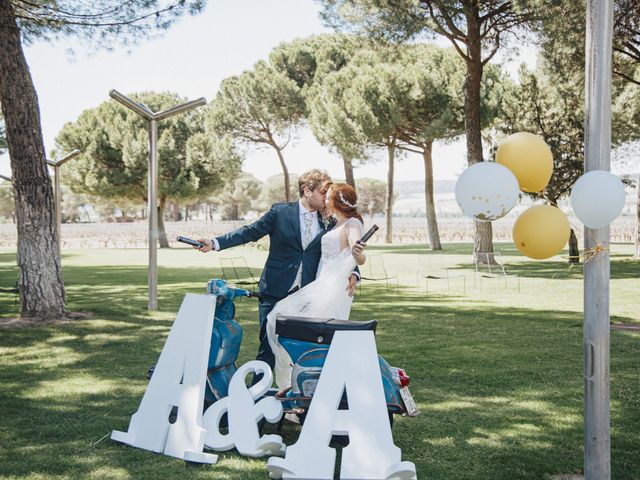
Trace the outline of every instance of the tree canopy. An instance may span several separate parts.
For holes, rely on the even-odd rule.
[[[213,198],[213,203],[217,208],[222,220],[240,220],[248,211],[256,209],[255,202],[259,196],[262,190],[262,184],[258,179],[249,173],[244,172],[232,182],[228,182],[222,191]]]
[[[305,105],[300,89],[294,81],[270,66],[264,60],[256,63],[253,69],[238,76],[228,78],[223,81],[209,111],[208,127],[211,132],[220,135],[228,135],[238,143],[270,147],[275,150],[284,175],[285,191],[289,192],[289,173],[282,151],[291,141],[296,129],[304,115]]]
[[[359,49],[366,48],[370,43],[366,38],[349,35],[336,33],[317,35],[308,37],[281,44],[274,48],[269,56],[269,64],[275,69],[285,74],[288,78],[292,79],[301,90],[303,95],[315,83],[322,80],[330,73],[340,70],[348,64]]]
[[[466,73],[464,85],[465,130],[467,147],[467,160],[470,165],[484,160],[481,133],[481,87],[484,67],[504,45],[506,36],[520,36],[537,17],[538,7],[537,2],[500,0],[320,0],[324,21],[338,29],[364,33],[375,38],[382,38],[393,41],[405,41],[422,36],[440,35],[449,40],[466,65]],[[475,222],[475,252],[493,252],[491,224]]]
[[[148,143],[147,124],[141,116],[110,99],[97,107],[83,112],[76,122],[66,124],[55,140],[59,151],[81,150],[81,155],[65,166],[65,182],[75,192],[110,198],[122,198],[147,201]],[[241,158],[228,137],[219,138],[205,133],[203,124],[205,113],[198,109],[165,119],[158,124],[159,194],[161,213],[168,199],[188,201],[205,198],[234,179],[240,172]],[[134,101],[142,102],[153,111],[161,111],[186,100],[175,94],[146,92],[130,96]]]
[[[358,207],[361,212],[365,213],[371,217],[374,215],[384,213],[385,208],[386,188],[386,184],[384,181],[370,178],[359,179],[357,192],[358,196]]]
[[[257,203],[259,208],[262,212],[266,212],[272,204],[277,203],[284,202],[286,197],[283,187],[283,181],[282,174],[278,174],[269,177],[263,182],[261,191]],[[290,174],[291,180],[289,195],[289,200],[297,200],[299,197],[298,187],[297,183],[299,178],[297,174]]]
[[[304,102],[305,110],[304,117],[311,121],[309,107],[314,88],[320,84],[332,73],[338,71],[347,66],[360,50],[372,47],[370,42],[367,38],[340,34],[317,35],[281,44],[272,50],[269,56],[269,60],[274,69],[278,70],[295,82],[300,89],[300,94]],[[316,138],[321,144],[329,147],[342,157],[345,174],[346,182],[355,187],[355,183],[353,171],[353,155],[342,145],[337,145],[333,143],[332,135],[325,135],[322,126],[315,128],[311,124]]]
[[[70,35],[79,36],[98,47],[104,47],[103,42],[115,42],[126,45],[148,37],[153,33],[167,29],[178,19],[185,14],[197,14],[204,8],[207,0],[174,0],[170,1],[152,0],[102,0],[98,2],[88,2],[76,0],[9,0],[15,12],[15,17],[25,41],[30,42],[40,39],[49,41]]]

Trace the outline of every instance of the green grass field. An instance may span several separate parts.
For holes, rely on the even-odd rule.
[[[403,459],[415,462],[419,479],[482,480],[544,479],[553,475],[581,472],[583,463],[582,372],[582,266],[570,268],[561,257],[538,263],[521,257],[510,245],[496,245],[509,272],[519,274],[520,292],[513,281],[490,280],[474,287],[468,244],[446,245],[445,255],[425,253],[424,246],[371,246],[368,254],[383,254],[388,270],[400,278],[400,292],[365,283],[353,306],[353,320],[379,319],[377,335],[378,350],[392,365],[405,367],[411,377],[411,391],[422,413],[418,418],[398,418],[393,427],[395,442],[403,451]],[[145,250],[102,250],[62,252],[69,310],[94,312],[92,319],[34,328],[0,329],[0,479],[267,479],[264,459],[247,459],[233,452],[222,454],[215,466],[198,466],[112,442],[107,436],[112,429],[125,430],[145,391],[147,366],[155,363],[185,292],[203,293],[207,279],[220,274],[215,253],[204,256],[186,248],[159,252],[159,312],[147,313],[147,254]],[[611,331],[612,478],[622,480],[640,480],[640,332]],[[612,246],[611,316],[613,322],[640,323],[640,262],[631,259],[631,245]],[[246,330],[240,364],[254,357],[257,347],[257,306],[251,299],[240,299],[236,316]],[[452,279],[449,291],[444,281],[431,281],[428,294],[423,279],[416,287],[417,271],[427,272],[440,265],[466,274],[466,293],[462,292],[461,280]],[[15,251],[0,251],[0,287],[12,286],[16,282]],[[261,268],[266,252],[249,248],[230,250],[229,256],[245,256],[252,267]],[[0,294],[0,317],[17,316],[13,295]],[[298,428],[287,424],[281,433],[288,445],[296,441]]]

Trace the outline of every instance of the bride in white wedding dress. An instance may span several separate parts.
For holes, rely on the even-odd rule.
[[[285,349],[279,344],[275,330],[275,323],[277,316],[300,316],[325,318],[348,319],[353,298],[349,291],[349,278],[356,265],[363,265],[367,257],[362,253],[365,245],[357,242],[363,235],[364,229],[361,216],[357,213],[357,195],[354,188],[347,184],[333,184],[327,192],[326,197],[327,213],[331,214],[337,221],[334,227],[321,238],[321,257],[316,276],[316,280],[277,303],[267,318],[267,335],[271,348],[275,355],[275,366],[274,371],[277,384],[279,388],[289,387],[291,382],[291,360]]]

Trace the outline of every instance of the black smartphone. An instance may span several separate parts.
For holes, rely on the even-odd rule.
[[[196,247],[200,248],[201,247],[205,245],[202,243],[187,237],[181,236],[177,236],[177,241]]]
[[[374,224],[364,235],[359,241],[359,243],[366,243],[373,235],[379,228],[378,226]]]

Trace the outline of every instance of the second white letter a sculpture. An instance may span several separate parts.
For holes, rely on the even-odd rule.
[[[122,443],[190,461],[204,463],[216,463],[217,455],[203,453],[204,441],[206,432],[202,426],[202,414],[204,398],[204,389],[216,301],[215,296],[187,294],[184,299],[137,412],[133,415],[127,432],[113,431],[111,438]],[[178,407],[177,419],[174,424],[169,423],[168,417],[174,405]]]
[[[298,442],[287,448],[285,459],[273,457],[267,462],[271,478],[329,480],[334,479],[335,450],[328,446],[332,435],[349,435],[349,445],[343,450],[340,474],[341,480],[385,480],[389,479],[412,480],[416,478],[414,463],[401,461],[401,451],[393,443],[373,331],[337,331],[334,336]],[[338,410],[343,393],[347,394],[349,410]]]

